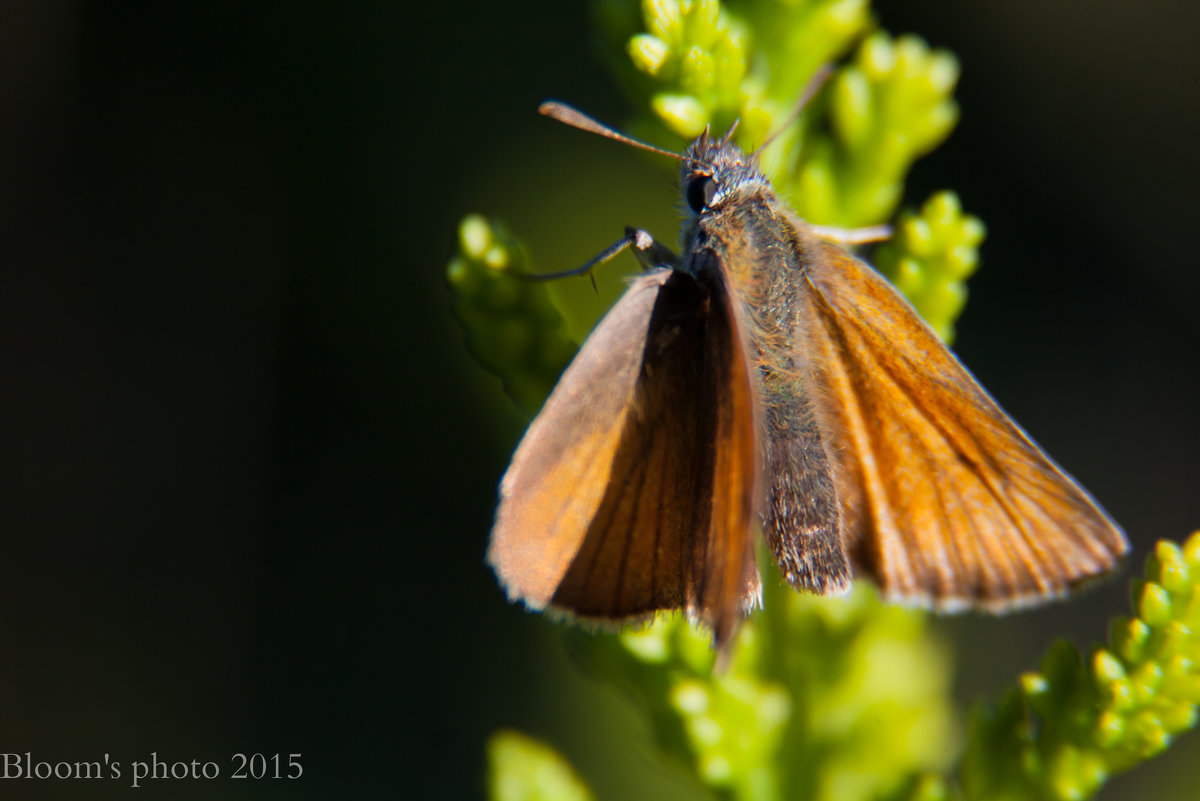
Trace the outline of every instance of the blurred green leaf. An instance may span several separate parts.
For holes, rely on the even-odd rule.
[[[593,795],[562,756],[549,746],[515,731],[502,730],[492,735],[487,744],[488,790],[490,801],[594,801]]]

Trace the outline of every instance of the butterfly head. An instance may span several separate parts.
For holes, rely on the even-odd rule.
[[[696,216],[719,209],[732,198],[767,185],[767,181],[753,157],[746,154],[731,141],[733,129],[723,137],[713,138],[707,130],[691,144],[684,155],[681,175],[684,202],[689,212]]]

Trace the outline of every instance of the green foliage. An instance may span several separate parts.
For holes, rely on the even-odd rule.
[[[864,226],[885,220],[894,212],[902,196],[904,178],[915,160],[943,142],[958,120],[958,109],[951,97],[959,72],[957,60],[945,51],[932,51],[917,37],[907,36],[894,40],[882,31],[872,34],[858,50],[852,62],[835,76],[830,106],[830,134],[812,134],[807,145],[810,155],[802,160],[797,175],[797,212],[809,219],[834,223],[845,227]]]
[[[593,801],[593,795],[562,756],[546,745],[515,731],[499,731],[492,735],[487,744],[488,782],[488,797],[494,801]]]
[[[562,316],[550,300],[544,284],[516,279],[511,273],[528,271],[523,246],[502,226],[492,224],[480,215],[470,215],[461,222],[459,229],[459,252],[447,267],[446,276],[454,297],[454,311],[467,336],[467,344],[473,356],[481,365],[501,378],[505,390],[521,409],[529,413],[536,411],[575,352],[576,346],[564,337]]]
[[[738,142],[744,146],[760,143],[776,124],[791,112],[803,87],[820,66],[839,57],[848,46],[870,28],[871,21],[866,0],[801,2],[736,2],[660,0],[609,0],[599,3],[601,21],[616,49],[623,48],[629,59],[619,67],[639,105],[649,109],[662,131],[687,139],[695,138],[709,124],[722,131],[740,119]],[[639,128],[649,134],[647,125]]]
[[[907,212],[900,215],[893,238],[878,248],[874,257],[875,266],[907,296],[922,316],[947,343],[953,341],[954,323],[965,305],[967,294],[965,281],[978,267],[978,248],[985,234],[984,224],[977,218],[963,213],[957,196],[951,192],[940,192],[928,200],[917,214]]]
[[[642,0],[638,21],[631,0],[608,0],[601,15],[612,38],[621,42],[641,80],[630,83],[649,112],[630,127],[657,140],[650,116],[665,132],[691,140],[708,126],[725,131],[738,119],[737,142],[748,151],[757,147],[770,135],[783,130],[765,154],[764,164],[775,186],[801,216],[813,223],[853,228],[887,221],[903,195],[903,180],[914,161],[937,146],[954,127],[959,113],[951,96],[960,69],[950,53],[930,50],[918,37],[893,38],[881,30],[867,35],[873,24],[865,0],[773,0],[720,3],[714,0]],[[784,128],[805,88],[822,66],[842,57],[855,42],[860,42],[850,62],[836,71],[830,87],[805,114],[800,124]]]
[[[943,769],[955,752],[949,693],[950,670],[945,650],[927,635],[925,614],[882,604],[870,586],[861,584],[845,599],[829,599],[797,595],[773,575],[766,583],[765,611],[750,618],[739,635],[728,670],[712,672],[711,639],[676,616],[641,630],[598,641],[602,674],[623,685],[650,714],[658,740],[669,754],[689,767],[700,782],[734,800],[804,798],[816,801],[861,801],[887,797],[910,786],[921,772]]]
[[[592,669],[626,688],[646,711],[665,756],[687,767],[699,781],[727,799],[901,800],[916,801],[1078,801],[1092,797],[1109,777],[1162,753],[1178,735],[1196,726],[1200,691],[1200,531],[1182,545],[1162,540],[1147,561],[1143,578],[1132,581],[1135,616],[1113,620],[1107,647],[1095,647],[1086,661],[1070,643],[1058,641],[1048,650],[1039,671],[1027,673],[998,703],[974,710],[957,780],[937,774],[953,751],[946,658],[924,633],[925,615],[881,604],[869,588],[857,587],[847,600],[801,597],[771,582],[765,611],[746,622],[728,671],[713,673],[709,639],[675,616],[640,631],[594,638],[589,660]]]
[[[1095,648],[1085,661],[1071,644],[1060,640],[1046,654],[1040,671],[1028,674],[996,706],[978,710],[973,718],[963,770],[964,797],[970,801],[1071,801],[1091,797],[1110,776],[1159,754],[1179,734],[1196,726],[1200,689],[1200,532],[1194,533],[1183,546],[1161,540],[1147,561],[1143,579],[1132,582],[1134,616],[1112,621],[1107,647]]]

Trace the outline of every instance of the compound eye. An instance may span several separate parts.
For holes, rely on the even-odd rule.
[[[698,175],[689,181],[686,191],[686,201],[691,209],[698,214],[708,207],[715,195],[717,188],[716,182],[710,175]]]

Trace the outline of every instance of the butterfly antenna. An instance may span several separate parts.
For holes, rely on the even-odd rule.
[[[728,145],[731,141],[740,123],[740,118],[734,120],[730,128],[725,135],[722,143]]]
[[[834,67],[831,63],[826,63],[820,67],[807,84],[793,110],[786,119],[753,153],[753,158],[757,159],[769,145],[794,123],[832,76]]]
[[[682,161],[685,157],[680,154],[642,142],[620,133],[588,116],[568,105],[557,101],[546,101],[539,106],[539,113],[570,126],[614,140],[633,147]]]

